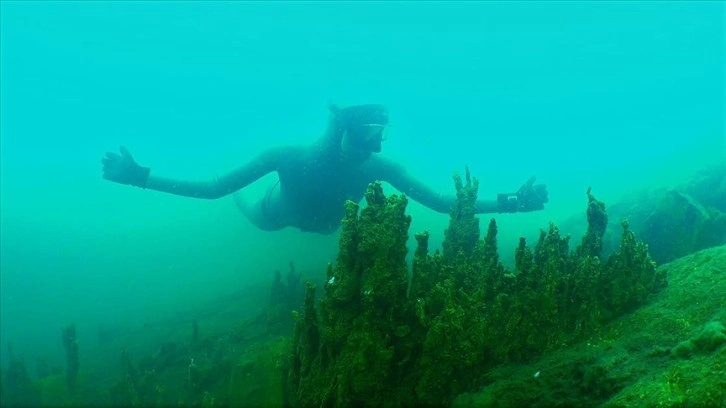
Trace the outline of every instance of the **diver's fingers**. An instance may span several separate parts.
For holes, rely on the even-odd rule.
[[[121,156],[119,154],[111,152],[107,152],[105,158],[102,159],[105,161],[109,161],[120,160],[121,158]]]
[[[124,146],[122,144],[119,148],[120,151],[122,156],[125,158],[127,158],[133,160],[133,158],[130,153],[128,149]]]

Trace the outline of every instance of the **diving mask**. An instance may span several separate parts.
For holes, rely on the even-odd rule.
[[[381,124],[375,124],[365,124],[359,125],[361,129],[361,133],[360,134],[361,140],[368,142],[378,140],[383,141],[387,140],[388,136],[388,126]]]
[[[382,142],[387,139],[387,126],[382,124],[361,124],[350,127],[347,133],[348,133],[349,138],[347,138],[348,142],[352,146],[359,150],[374,152],[380,152]]]

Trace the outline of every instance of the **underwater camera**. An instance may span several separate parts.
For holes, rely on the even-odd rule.
[[[544,204],[548,202],[548,193],[545,184],[534,184],[536,177],[532,176],[529,180],[522,185],[516,193],[502,193],[498,194],[497,199],[499,210],[505,212],[510,212],[533,211],[544,209]]]

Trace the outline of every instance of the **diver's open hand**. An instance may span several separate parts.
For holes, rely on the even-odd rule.
[[[103,178],[117,183],[137,186],[140,187],[145,187],[149,176],[150,168],[138,165],[128,150],[124,146],[120,146],[120,153],[111,152],[107,152],[105,156],[102,160],[103,166]]]

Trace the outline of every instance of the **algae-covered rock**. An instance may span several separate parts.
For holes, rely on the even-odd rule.
[[[366,194],[367,207],[360,211],[357,204],[348,201],[340,241],[340,249],[336,264],[328,267],[324,298],[316,305],[314,287],[308,285],[304,309],[296,324],[290,379],[293,403],[303,406],[353,406],[402,404],[401,398],[410,399],[408,395],[398,394],[392,384],[398,384],[407,368],[406,359],[413,347],[410,343],[410,326],[412,312],[406,299],[408,283],[406,256],[410,217],[405,214],[407,199],[403,196],[384,197],[380,183],[373,183]]]
[[[9,354],[8,368],[0,377],[0,403],[4,406],[10,407],[15,406],[20,407],[40,405],[42,398],[42,389],[33,383],[27,371],[24,361],[12,353],[12,347],[8,346]]]
[[[649,304],[604,326],[583,342],[562,350],[548,353],[527,365],[497,367],[486,375],[479,392],[460,394],[453,406],[510,407],[582,406],[627,407],[635,406],[660,407],[722,407],[726,405],[726,348],[723,325],[726,317],[726,245],[696,253],[659,267],[659,272],[669,276],[669,284]]]
[[[657,203],[651,214],[644,219],[641,226],[643,239],[650,244],[652,256],[665,262],[693,251],[726,242],[726,214],[712,207],[705,206],[686,192],[675,190],[668,190]],[[722,198],[726,202],[726,195]]]
[[[410,218],[405,214],[406,196],[384,197],[379,183],[372,184],[366,193],[367,207],[360,212],[357,203],[347,203],[336,264],[328,266],[324,297],[316,302],[314,286],[308,286],[303,312],[297,315],[289,380],[292,406],[377,406],[450,405],[457,395],[473,390],[487,380],[487,374],[513,363],[525,364],[547,352],[559,350],[583,340],[597,332],[603,324],[641,306],[665,286],[665,274],[657,271],[644,246],[624,222],[619,252],[606,259],[601,259],[602,239],[607,222],[605,206],[588,191],[588,232],[576,251],[569,251],[569,236],[561,236],[556,224],[542,231],[533,251],[522,238],[516,252],[516,271],[510,272],[501,264],[497,250],[497,220],[490,219],[485,237],[479,237],[479,220],[475,215],[477,181],[467,173],[465,181],[456,176],[457,204],[453,207],[442,252],[429,253],[428,233],[418,233],[410,286],[405,261]],[[602,400],[621,388],[629,375],[613,375],[609,367],[619,366],[609,360],[583,360],[562,375],[579,376],[574,389],[591,390]],[[570,400],[579,404],[589,401],[589,396],[575,395]],[[535,374],[536,384],[548,383]],[[533,399],[519,402],[546,401],[530,395]],[[558,370],[547,369],[548,378]],[[607,383],[599,382],[601,375],[609,379]]]
[[[693,174],[684,177],[684,181],[673,185],[659,185],[660,180],[652,180],[652,186],[632,193],[609,206],[610,218],[619,221],[627,219],[632,230],[648,245],[651,257],[659,264],[666,263],[703,249],[726,244],[726,163],[706,167]],[[603,243],[606,254],[618,248],[619,231],[609,230]],[[570,229],[579,229],[582,222],[578,216],[563,223],[563,227]]]
[[[707,322],[702,331],[692,338],[684,341],[680,343],[672,349],[673,354],[679,357],[688,358],[695,354],[703,354],[715,351],[726,343],[726,329],[722,323],[717,321]]]
[[[222,387],[218,390],[213,389],[205,395],[208,405],[225,406],[284,407],[286,403],[285,398],[285,389],[286,381],[284,370],[287,366],[287,358],[290,352],[290,337],[282,337],[257,346],[248,352],[234,364],[229,377],[229,382],[224,384],[226,388]]]

